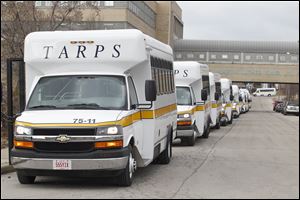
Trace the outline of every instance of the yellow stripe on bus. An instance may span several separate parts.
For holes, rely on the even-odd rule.
[[[158,118],[166,114],[174,111],[177,109],[176,104],[174,104],[154,110],[142,110],[122,118],[121,120],[104,122],[92,124],[87,124],[67,123],[60,123],[62,124],[56,123],[31,123],[16,121],[15,124],[16,125],[32,127],[94,127],[103,126],[120,125],[124,127],[129,126],[135,122],[139,121],[142,119],[151,119]]]

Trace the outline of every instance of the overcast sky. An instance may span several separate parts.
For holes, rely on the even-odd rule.
[[[184,39],[222,40],[236,40],[289,41],[299,41],[299,3],[295,1],[293,2],[280,1],[272,2],[231,2],[203,1],[199,2],[195,1],[191,2],[187,1],[176,1],[182,9],[183,20],[184,24]]]

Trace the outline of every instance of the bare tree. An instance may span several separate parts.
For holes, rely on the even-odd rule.
[[[47,6],[37,6],[38,1],[1,1],[1,83],[3,83],[3,102],[1,105],[1,112],[6,112],[5,108],[6,102],[6,79],[5,67],[7,58],[22,58],[24,53],[24,40],[27,34],[36,31],[53,31],[61,29],[64,24],[69,24],[73,22],[80,22],[84,21],[83,15],[88,11],[88,21],[92,22],[96,20],[100,13],[100,9],[94,2],[82,1],[47,1]],[[18,87],[17,83],[14,83],[14,87]],[[17,97],[16,93],[13,100]],[[2,127],[1,132],[2,134]]]
[[[53,31],[59,29],[64,23],[68,23],[74,21],[82,21],[82,16],[83,6],[80,2],[82,1],[47,1],[52,4],[45,7],[36,7],[36,1],[1,1],[1,40],[3,44],[1,47],[1,55],[2,59],[7,58],[12,56],[17,57],[23,57],[23,52],[24,40],[27,34],[31,32],[43,30]],[[95,16],[99,14],[100,10],[97,6],[93,6],[93,4],[85,4],[84,7],[85,8],[93,9],[91,13]]]

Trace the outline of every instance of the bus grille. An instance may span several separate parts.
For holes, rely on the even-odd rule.
[[[37,129],[33,129],[33,135],[44,135],[49,136],[64,135],[77,136],[84,135],[82,136],[88,135],[86,136],[91,136],[96,134],[96,129],[94,128],[57,128],[41,128]]]

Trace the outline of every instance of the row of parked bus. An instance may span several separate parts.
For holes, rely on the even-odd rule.
[[[174,68],[176,89],[177,101],[177,138],[181,138],[181,141],[193,146],[197,137],[209,138],[210,128],[214,128],[219,129],[221,125],[225,126],[228,124],[232,124],[233,118],[238,118],[241,113],[248,112],[251,107],[251,95],[247,89],[241,89],[236,85],[232,85],[232,80],[225,78],[221,78],[220,74],[209,72],[209,66],[207,65],[192,61],[178,61],[174,63]]]
[[[137,30],[106,30],[104,31],[71,31],[35,32],[28,35],[25,40],[24,60],[25,66],[26,109],[16,118],[15,122],[13,147],[10,154],[12,163],[17,172],[19,182],[23,184],[33,184],[37,176],[62,176],[66,175],[79,176],[113,176],[117,183],[124,186],[131,185],[136,170],[141,167],[146,167],[151,163],[168,164],[172,156],[172,144],[175,138],[179,138],[191,145],[195,144],[195,139],[202,136],[208,138],[211,127],[220,128],[220,125],[232,124],[233,117],[248,111],[251,106],[249,92],[232,85],[231,79],[221,78],[219,74],[209,72],[209,66],[195,62],[173,62],[173,52],[171,47],[152,38]]]

